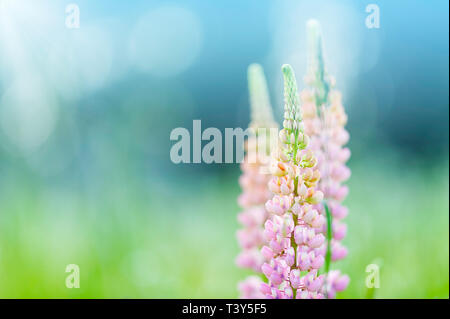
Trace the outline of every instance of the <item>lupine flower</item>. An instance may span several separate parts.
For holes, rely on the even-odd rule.
[[[285,90],[285,109],[283,127],[279,135],[279,147],[273,153],[273,163],[271,167],[272,177],[268,187],[274,194],[273,198],[269,199],[265,206],[270,215],[269,219],[265,223],[264,233],[266,244],[262,247],[261,252],[266,261],[260,268],[269,281],[261,284],[261,292],[268,298],[323,298],[321,291],[324,281],[324,275],[318,275],[318,269],[323,266],[325,251],[324,246],[325,238],[323,234],[318,231],[325,224],[326,218],[314,207],[323,200],[323,193],[316,189],[320,174],[316,167],[317,161],[312,151],[307,148],[309,137],[304,132],[300,109],[300,103],[296,81],[292,68],[288,64],[282,67]]]
[[[348,250],[339,242],[345,237],[347,230],[346,224],[341,220],[348,215],[348,210],[342,203],[348,193],[348,187],[342,184],[350,177],[350,170],[345,164],[350,156],[350,150],[343,146],[348,142],[349,134],[344,128],[348,118],[341,103],[341,94],[333,88],[335,80],[328,76],[324,68],[321,38],[318,22],[312,20],[308,22],[309,44],[309,51],[308,71],[305,80],[308,87],[301,92],[301,97],[305,131],[310,137],[310,146],[316,155],[318,162],[317,167],[320,172],[321,177],[318,187],[323,192],[325,202],[328,207],[332,217],[332,238],[330,238],[330,246],[331,260],[335,261],[345,258]],[[327,277],[327,282],[322,292],[330,298],[334,298],[337,292],[345,289],[349,281],[348,275],[340,275],[340,271],[330,271]],[[323,204],[314,206],[321,214],[325,214],[325,208]],[[327,233],[326,224],[319,232]]]
[[[241,295],[240,296],[241,299],[262,299],[265,297],[260,288],[262,283],[262,281],[260,277],[253,275],[254,276],[249,276],[238,284],[238,291],[239,289]]]
[[[245,268],[249,268],[260,274],[262,264],[264,260],[260,250],[264,242],[264,224],[268,215],[264,205],[272,195],[267,186],[270,176],[264,173],[263,169],[269,161],[270,149],[270,132],[259,131],[259,129],[278,129],[273,117],[265,79],[261,66],[254,64],[249,67],[248,74],[251,111],[251,120],[250,127],[253,133],[246,142],[246,155],[241,165],[242,173],[239,181],[243,192],[238,199],[238,203],[243,210],[238,216],[238,221],[244,227],[237,232],[238,241],[242,250],[236,259],[237,266]],[[264,297],[259,288],[262,281],[258,276],[251,276],[239,284],[238,288],[242,298],[260,298]],[[269,134],[266,137],[267,145],[263,145],[264,150],[257,150],[260,146],[257,142],[258,134]]]
[[[324,292],[326,290],[328,298],[333,298],[333,300],[336,296],[336,292],[339,292],[345,290],[348,285],[350,279],[349,279],[348,275],[342,275],[339,270],[333,270],[328,273],[326,283],[323,287]]]

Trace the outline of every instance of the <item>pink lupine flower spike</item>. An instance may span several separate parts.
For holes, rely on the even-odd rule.
[[[350,170],[345,164],[350,156],[350,150],[344,146],[348,141],[349,135],[344,127],[347,121],[347,116],[341,102],[341,94],[333,88],[335,80],[327,74],[324,63],[320,27],[317,21],[311,20],[307,23],[309,48],[308,61],[308,71],[305,80],[307,88],[300,93],[305,129],[311,140],[310,146],[316,155],[318,160],[317,167],[322,175],[317,187],[324,193],[324,202],[315,207],[320,213],[327,216],[327,223],[320,231],[327,236],[327,246],[325,266],[326,282],[321,293],[330,298],[334,298],[337,292],[345,289],[349,282],[349,277],[341,274],[339,270],[329,271],[331,261],[337,261],[346,257],[347,249],[341,244],[341,240],[345,237],[347,229],[346,224],[342,222],[348,211],[342,203],[348,193],[348,187],[342,184],[350,177]]]
[[[269,219],[265,223],[264,233],[266,245],[260,250],[266,261],[261,268],[269,283],[261,283],[261,292],[268,298],[323,298],[321,291],[324,281],[324,275],[317,275],[324,262],[325,246],[325,236],[318,231],[325,224],[325,217],[314,207],[323,200],[323,193],[316,188],[321,175],[316,167],[317,160],[312,151],[308,149],[309,138],[304,132],[300,108],[300,101],[296,82],[293,70],[288,64],[282,67],[285,90],[285,109],[283,127],[279,135],[279,146],[273,153],[273,163],[271,167],[272,178],[269,184],[269,188],[274,194],[273,198],[268,200],[265,206],[270,215]]]
[[[242,193],[238,199],[238,203],[243,210],[238,216],[238,220],[242,227],[237,233],[237,239],[242,250],[235,260],[239,267],[252,269],[257,274],[261,274],[261,266],[264,260],[263,256],[260,250],[264,242],[264,230],[263,226],[267,218],[268,214],[264,206],[265,202],[273,196],[267,186],[270,176],[263,173],[263,169],[267,164],[270,153],[270,148],[266,145],[262,146],[266,149],[258,151],[257,134],[262,132],[257,129],[266,129],[275,128],[277,131],[277,125],[273,119],[266,82],[264,76],[261,66],[253,64],[249,67],[248,74],[250,94],[251,116],[251,120],[250,127],[253,129],[253,133],[246,142],[246,157],[241,165],[242,173],[239,182],[242,189]],[[264,296],[260,291],[261,278],[257,276],[251,276],[238,284],[241,298],[264,298]]]

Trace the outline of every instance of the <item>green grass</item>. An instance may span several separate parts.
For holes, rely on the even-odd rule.
[[[148,187],[137,178],[102,184],[96,191],[47,186],[32,178],[10,179],[9,188],[3,187],[0,196],[0,298],[164,298],[237,298],[236,283],[250,272],[235,267],[234,259],[239,250],[235,239],[237,206],[236,197],[240,191],[237,183],[238,169],[234,174],[224,176],[203,174],[201,180],[196,176],[187,176]],[[339,295],[340,298],[363,298],[367,295],[365,267],[375,260],[382,260],[380,287],[374,292],[376,298],[449,298],[449,232],[448,161],[429,169],[398,164],[392,159],[372,159],[352,165],[353,174],[349,184],[351,191],[346,203],[350,209],[348,219],[348,235],[345,242],[349,249],[349,257],[338,263],[332,263],[332,268],[339,268],[350,275],[351,281],[347,290]],[[69,289],[65,287],[65,266],[72,263],[79,264],[81,272],[81,289]]]

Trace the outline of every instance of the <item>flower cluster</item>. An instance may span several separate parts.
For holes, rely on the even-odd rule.
[[[322,289],[327,292],[326,293],[328,298],[334,299],[336,296],[336,292],[338,292],[342,291],[346,289],[348,285],[350,280],[348,276],[349,275],[342,275],[340,271],[338,270],[331,270],[327,275],[326,283],[325,284]]]
[[[318,231],[326,223],[326,218],[314,207],[323,200],[323,193],[316,188],[321,175],[316,167],[317,160],[312,151],[307,148],[309,138],[304,132],[300,109],[300,104],[295,77],[292,69],[288,64],[282,67],[285,86],[285,110],[283,128],[279,135],[279,146],[273,155],[274,161],[271,168],[272,178],[268,186],[274,194],[273,198],[267,201],[265,206],[271,217],[265,222],[264,236],[267,244],[260,250],[266,260],[261,268],[269,283],[261,283],[261,292],[268,298],[323,298],[321,291],[325,279],[324,275],[318,275],[318,270],[323,266],[326,249],[325,244],[325,236]]]
[[[345,128],[347,118],[339,92],[333,89],[335,80],[327,74],[324,66],[320,28],[317,21],[311,19],[308,23],[308,70],[305,79],[307,87],[299,96],[293,69],[288,64],[282,67],[285,91],[285,108],[283,128],[279,133],[278,144],[272,153],[272,163],[270,167],[270,178],[260,172],[265,166],[271,147],[262,145],[265,152],[260,153],[261,147],[256,141],[257,135],[250,137],[246,143],[247,156],[258,159],[253,162],[246,161],[242,165],[243,174],[240,180],[243,191],[238,203],[245,209],[237,218],[244,227],[238,233],[238,239],[243,249],[237,260],[238,265],[263,273],[268,280],[263,282],[258,276],[251,276],[239,284],[242,298],[336,298],[336,293],[348,287],[349,277],[338,270],[330,270],[330,262],[344,259],[348,252],[341,242],[346,235],[347,227],[343,220],[349,211],[342,203],[348,193],[348,188],[344,183],[352,174],[346,164],[351,154],[346,145],[350,137]],[[251,66],[250,79],[250,98],[252,106],[252,121],[249,127],[256,129],[274,126],[265,80],[260,66]]]
[[[344,128],[347,118],[344,110],[342,106],[339,92],[333,91],[329,93],[330,106],[322,107],[320,112],[317,110],[319,106],[316,104],[313,91],[309,89],[302,90],[301,96],[305,129],[311,140],[310,146],[317,158],[318,162],[317,166],[321,175],[321,180],[319,184],[319,189],[323,192],[333,218],[332,231],[333,237],[331,245],[332,259],[334,262],[343,258],[347,255],[347,249],[339,243],[345,236],[347,231],[346,224],[341,221],[348,215],[348,209],[342,203],[348,193],[348,187],[342,184],[350,177],[350,170],[345,164],[350,156],[349,148],[343,147],[347,142],[349,138],[349,134]],[[324,210],[322,206],[317,209]],[[326,232],[326,228],[322,231]]]
[[[349,135],[345,128],[347,121],[347,116],[342,105],[341,94],[333,88],[335,80],[326,74],[322,57],[320,35],[317,22],[311,21],[308,26],[314,38],[309,40],[314,52],[310,53],[308,74],[305,80],[309,87],[300,93],[305,131],[310,137],[310,148],[317,157],[317,167],[320,171],[321,177],[318,187],[322,192],[332,218],[332,237],[330,244],[331,260],[335,261],[345,258],[348,250],[341,244],[341,240],[345,237],[347,230],[346,224],[342,222],[348,213],[347,208],[341,204],[348,193],[348,187],[342,184],[350,177],[350,170],[345,164],[350,156],[350,150],[343,146],[349,141]],[[329,298],[334,298],[335,292],[345,289],[349,281],[348,275],[341,275],[339,271],[331,271],[327,277],[327,284],[323,289]],[[322,203],[314,207],[325,215],[325,208]],[[319,232],[326,234],[327,230],[325,225]]]
[[[270,176],[264,173],[264,169],[270,161],[270,140],[266,138],[267,145],[262,145],[263,150],[258,150],[262,146],[258,142],[259,134],[268,134],[263,129],[277,128],[274,121],[267,91],[267,87],[262,68],[254,64],[249,67],[249,80],[251,115],[251,121],[250,126],[253,133],[245,143],[246,155],[241,166],[242,174],[239,180],[242,192],[238,199],[238,203],[243,210],[238,216],[239,223],[243,226],[237,233],[238,242],[242,250],[236,259],[237,265],[243,268],[249,268],[257,273],[261,273],[261,267],[263,260],[260,250],[264,242],[264,224],[268,216],[264,204],[272,197],[272,193],[268,190],[267,186]],[[264,298],[259,289],[262,280],[256,276],[251,276],[237,285],[242,298]]]
[[[270,192],[267,188],[268,176],[260,173],[260,169],[264,166],[264,161],[258,156],[254,158],[258,159],[253,163],[247,159],[257,152],[255,140],[257,137],[253,136],[246,141],[246,148],[247,154],[241,166],[242,172],[239,182],[243,192],[238,199],[238,203],[243,210],[238,216],[238,221],[244,227],[237,231],[237,237],[239,244],[242,249],[236,260],[237,265],[243,268],[248,268],[252,269],[256,272],[260,272],[260,268],[262,264],[263,260],[260,252],[260,248],[264,242],[263,231],[263,226],[267,217],[267,213],[264,207],[264,203],[272,196]]]
[[[265,299],[265,295],[261,292],[260,286],[261,287],[262,282],[261,278],[255,275],[251,275],[253,276],[249,276],[244,280],[238,283],[238,289],[240,293],[240,298],[243,299]]]

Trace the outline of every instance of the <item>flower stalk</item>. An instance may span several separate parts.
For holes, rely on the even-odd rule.
[[[243,193],[237,198],[242,211],[238,216],[238,221],[243,227],[236,233],[241,250],[236,259],[236,263],[239,267],[252,269],[256,275],[250,276],[238,284],[241,298],[264,298],[259,288],[262,282],[261,267],[263,260],[260,250],[264,242],[263,226],[268,216],[264,203],[273,196],[266,186],[270,177],[264,170],[269,162],[271,129],[278,131],[277,125],[273,117],[267,86],[262,67],[256,64],[251,64],[248,70],[249,93],[251,110],[250,135],[245,145],[246,155],[241,166],[242,174],[239,181]]]
[[[322,201],[324,195],[315,188],[320,178],[320,172],[315,168],[317,161],[313,153],[307,147],[309,139],[303,128],[297,84],[293,70],[290,65],[283,65],[284,91],[285,102],[283,128],[280,132],[278,147],[273,153],[273,163],[271,167],[272,178],[269,183],[269,188],[274,194],[273,198],[268,200],[265,206],[270,215],[269,219],[265,223],[264,233],[267,244],[260,249],[266,261],[261,268],[269,282],[261,284],[261,292],[268,298],[323,298],[321,291],[324,280],[324,275],[317,275],[324,262],[325,246],[325,236],[315,231],[324,225],[326,219],[313,207]]]
[[[324,201],[315,208],[327,216],[328,224],[318,231],[327,235],[327,249],[325,265],[326,282],[321,293],[330,298],[334,298],[337,292],[345,289],[349,281],[349,276],[341,274],[339,270],[330,270],[330,262],[343,259],[347,254],[347,249],[341,244],[341,240],[345,237],[347,228],[343,220],[349,211],[342,203],[348,193],[348,187],[343,184],[350,176],[350,171],[345,164],[350,156],[350,150],[344,146],[348,141],[349,135],[345,128],[347,116],[342,105],[340,92],[334,89],[335,80],[327,74],[324,61],[322,41],[319,23],[313,19],[307,22],[308,34],[308,67],[305,82],[308,87],[301,92],[305,130],[311,139],[311,148],[317,156],[318,162],[318,168],[322,177],[317,187],[324,193]]]

